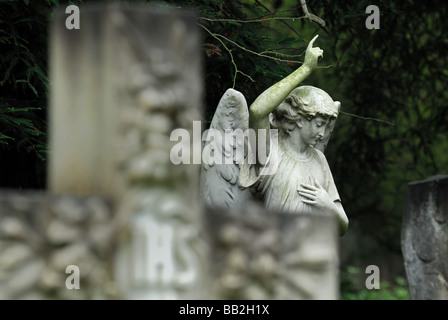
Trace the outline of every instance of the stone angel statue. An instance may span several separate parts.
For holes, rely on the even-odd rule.
[[[204,159],[201,171],[201,194],[206,206],[232,208],[257,199],[263,201],[265,206],[273,210],[298,214],[305,212],[324,212],[335,215],[338,219],[340,227],[340,235],[344,234],[348,226],[348,219],[343,207],[327,161],[324,152],[335,124],[341,104],[334,101],[324,90],[311,86],[297,86],[316,69],[319,59],[323,57],[323,50],[312,45],[319,36],[315,36],[307,46],[304,63],[287,77],[265,90],[248,108],[244,96],[236,90],[228,89],[220,100],[208,133],[203,154],[210,155]]]

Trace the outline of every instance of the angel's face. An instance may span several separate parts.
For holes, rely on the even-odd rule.
[[[314,146],[322,139],[325,133],[326,128],[329,123],[329,119],[326,119],[320,116],[317,116],[309,120],[302,118],[298,125],[300,129],[300,135],[304,143],[309,145]]]

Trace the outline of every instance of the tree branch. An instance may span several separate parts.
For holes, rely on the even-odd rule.
[[[287,22],[283,20],[279,20],[283,23],[289,28],[296,34],[300,37],[303,38],[303,36],[298,32]],[[275,13],[274,13],[268,8],[266,6],[259,2],[259,0],[255,0],[255,2],[266,10],[275,17],[276,17]]]
[[[323,27],[325,26],[325,21],[317,16],[311,13],[309,13],[306,3],[306,0],[301,0],[301,3],[302,9],[306,17],[311,21],[313,21],[319,24]]]

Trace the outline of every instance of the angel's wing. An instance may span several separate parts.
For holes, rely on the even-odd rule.
[[[200,184],[200,193],[205,205],[213,207],[230,208],[240,205],[253,197],[249,189],[240,188],[238,182],[238,178],[240,167],[247,153],[246,144],[244,140],[244,134],[249,126],[249,114],[246,100],[243,94],[233,89],[228,89],[221,98],[212,120],[210,128],[206,134],[206,140],[203,148]]]
[[[323,138],[316,144],[315,148],[323,152],[324,152],[327,146],[331,135],[334,129],[337,119],[336,117],[334,120],[333,118],[327,127]],[[339,112],[341,107],[341,103],[339,101],[335,101],[336,106]]]

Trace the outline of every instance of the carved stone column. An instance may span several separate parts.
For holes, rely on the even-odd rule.
[[[185,128],[191,133],[194,119],[199,121],[202,91],[199,32],[196,23],[196,16],[190,12],[146,6],[131,6],[104,5],[80,7],[81,23],[80,31],[64,29],[66,14],[57,15],[53,24],[52,43],[52,87],[50,188],[53,193],[94,194],[113,197],[117,210],[116,218],[120,244],[116,258],[116,280],[123,297],[134,299],[195,299],[208,297],[204,285],[207,280],[205,269],[206,249],[200,234],[201,213],[197,193],[199,167],[192,165],[173,165],[170,160],[170,149],[176,142],[170,142],[170,134],[174,129]]]
[[[437,175],[426,180],[409,183],[403,220],[401,245],[402,249],[411,298],[419,300],[426,299],[439,299],[444,300],[448,299],[448,179],[448,175]]]

